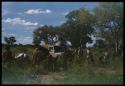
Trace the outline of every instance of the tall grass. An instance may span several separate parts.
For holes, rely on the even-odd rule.
[[[71,62],[68,65],[68,69],[60,72],[64,72],[64,79],[59,80],[55,80],[55,84],[123,84],[123,56],[122,59],[119,55],[115,57],[116,59],[111,62],[111,64],[100,66],[98,59],[100,56],[103,50],[99,49],[96,49],[93,54],[94,54],[94,56],[95,64],[93,65],[88,64],[86,57],[86,52],[84,49],[84,54],[83,59],[80,64],[76,61],[78,61],[78,57],[74,57],[76,58]],[[50,72],[47,68],[44,63],[40,65],[32,66],[32,65],[25,62],[19,64],[19,62],[15,60],[13,60],[6,62],[2,62],[2,84],[38,84],[42,83],[40,81],[35,75],[41,75],[41,74],[45,75],[49,73]],[[17,47],[15,48],[11,48],[12,52],[13,52],[13,56],[18,53],[20,52],[24,52],[28,54],[30,58],[31,61],[32,59],[32,53],[34,48],[25,48]],[[57,61],[58,67],[62,66],[62,59],[58,59],[58,63]],[[2,47],[2,51],[4,50]]]

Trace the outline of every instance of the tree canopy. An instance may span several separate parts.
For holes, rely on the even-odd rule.
[[[13,37],[4,37],[4,42],[5,40],[6,44],[11,45],[13,45],[16,41],[15,37],[11,36]]]
[[[50,26],[45,25],[45,26],[37,28],[33,33],[34,37],[33,43],[35,44],[39,44],[41,40],[43,40],[47,43],[52,44],[58,41],[63,41],[67,40],[71,41],[72,45],[75,47],[80,47],[78,46],[85,47],[86,43],[92,41],[90,37],[87,36],[87,34],[96,34],[96,36],[98,36],[102,37],[106,39],[107,46],[109,47],[109,46],[116,49],[116,53],[117,51],[119,46],[123,46],[123,9],[123,5],[122,3],[118,3],[114,2],[109,3],[103,2],[105,3],[99,3],[99,5],[97,6],[92,10],[91,11],[84,8],[79,8],[81,9],[74,10],[70,12],[65,16],[66,20],[66,22],[59,26],[58,27]]]

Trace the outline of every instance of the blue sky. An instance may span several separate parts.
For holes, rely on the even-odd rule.
[[[16,43],[28,44],[32,44],[33,32],[33,30],[37,28],[38,27],[45,25],[49,25],[58,26],[62,24],[66,21],[65,15],[73,10],[79,9],[79,8],[83,7],[89,10],[91,10],[99,3],[93,2],[2,2],[2,43],[4,43],[4,36],[15,36],[17,41]]]

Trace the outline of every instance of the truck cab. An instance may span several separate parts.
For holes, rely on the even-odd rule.
[[[60,46],[49,46],[48,49],[50,54],[55,58],[58,56],[61,56],[64,52],[64,47]]]

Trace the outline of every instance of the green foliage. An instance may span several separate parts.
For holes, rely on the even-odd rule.
[[[59,80],[58,83],[61,84],[65,84],[63,83],[68,84],[87,84],[85,85],[94,84],[99,84],[97,85],[101,84],[105,84],[103,85],[110,84],[123,84],[123,77],[124,76],[120,75],[120,71],[119,73],[115,72],[117,70],[113,70],[109,68],[101,68],[93,66],[88,66],[90,65],[86,66],[85,65],[81,65],[77,66],[79,65],[74,65],[74,67],[72,67],[67,71],[69,72],[65,72],[65,79],[63,80]]]
[[[94,20],[95,20],[93,15],[89,13],[89,11],[83,8],[80,9],[76,10],[75,10],[69,13],[66,17],[67,19],[66,23],[65,23],[58,27],[48,26],[46,25],[42,27],[40,27],[34,31],[34,38],[33,43],[35,44],[39,44],[42,39],[44,39],[45,42],[51,44],[53,44],[55,41],[53,39],[55,36],[57,39],[56,41],[61,40],[59,41],[66,40],[70,40],[75,48],[76,47],[77,47],[81,45],[80,41],[83,43],[81,44],[85,45],[86,42],[90,41],[86,35],[92,33],[94,31],[93,26]],[[80,40],[85,40],[83,41]]]
[[[66,20],[67,26],[70,26],[71,30],[71,34],[70,38],[72,43],[74,47],[77,47],[81,45],[82,44],[84,47],[86,43],[87,42],[92,41],[85,35],[92,33],[94,31],[93,27],[94,23],[94,19],[95,20],[93,15],[92,14],[91,15],[89,11],[83,8],[79,8],[81,9],[75,10],[71,12],[67,15],[66,14],[67,22]],[[85,40],[83,41],[82,41],[81,40]],[[82,42],[80,43],[80,41]]]
[[[33,34],[34,32],[33,37],[34,35],[33,43],[36,44],[40,44],[40,41],[43,40],[47,43],[52,44],[55,42],[53,39],[55,36],[57,38],[56,34],[57,36],[59,33],[57,35],[57,28],[59,27],[48,26],[44,25],[46,26],[40,27],[35,30],[34,30]]]
[[[83,46],[88,42],[92,40],[86,35],[93,33],[105,38],[106,38],[106,46],[101,42],[98,43],[102,45],[99,47],[95,46],[92,50],[95,63],[96,64],[92,65],[88,64],[86,57],[86,50],[85,48],[83,53],[84,55],[80,65],[78,56],[69,56],[69,58],[74,58],[73,61],[69,61],[68,64],[68,68],[67,70],[63,69],[64,75],[65,75],[63,80],[56,80],[56,83],[63,84],[123,84],[123,58],[121,55],[123,43],[123,4],[121,3],[114,3],[116,2],[111,3],[107,2],[109,3],[100,3],[93,11],[94,14],[92,14],[87,10],[83,8],[76,10],[71,11],[66,17],[67,21],[65,23],[58,27],[48,26],[46,25],[42,27],[40,27],[34,30],[33,35],[33,42],[35,45],[39,45],[41,40],[43,40],[47,43],[53,44],[53,43],[59,40],[61,41],[70,40],[73,45],[73,47],[77,47],[81,46],[82,43]],[[25,61],[21,63],[18,61],[14,60],[10,60],[7,62],[2,63],[2,83],[5,84],[21,84],[34,83],[38,84],[40,79],[38,81],[37,77],[35,77],[36,79],[35,80],[33,75],[40,74],[48,74],[49,71],[46,65],[48,63],[44,62],[41,65],[33,66]],[[14,57],[17,53],[24,52],[29,56],[31,62],[32,58],[34,47],[28,45],[26,46],[21,45],[19,46],[11,47],[12,52],[13,56]],[[100,63],[99,59],[102,55],[106,51],[110,54],[109,57],[109,62],[107,65],[103,64]],[[16,42],[15,37],[8,37],[10,38],[5,37],[5,42],[10,45],[14,44]],[[57,61],[57,67],[62,67],[63,65],[64,60],[61,56]],[[121,51],[117,53],[114,53],[115,49],[115,48],[119,48]],[[95,26],[97,27],[98,31],[96,32],[93,27]],[[57,39],[56,41],[52,40],[55,36]],[[2,46],[2,51],[6,50]],[[106,48],[110,49],[108,50],[108,52]],[[108,30],[105,29],[108,28]]]
[[[93,53],[95,62],[95,65],[90,65],[87,63],[86,54],[86,50],[84,50],[84,54],[83,58],[84,58],[81,62],[81,64],[78,64],[78,57],[75,57],[75,59],[69,63],[68,64],[68,69],[66,70],[62,70],[60,71],[64,72],[64,79],[59,80],[57,79],[53,82],[56,84],[122,84],[123,82],[123,58],[120,58],[120,55],[115,57],[119,57],[114,60],[112,60],[112,63],[107,65],[103,65],[101,68],[101,64],[98,62],[98,58],[102,55],[103,51],[105,51],[105,48],[97,48],[99,47],[92,49]],[[36,77],[43,74],[44,75],[49,74],[50,71],[47,68],[46,64],[44,63],[43,63],[39,65],[33,66],[30,64],[26,62],[22,62],[20,65],[20,62],[16,60],[11,60],[7,62],[2,62],[2,83],[5,84],[40,84],[40,79],[39,79]],[[27,50],[26,52],[29,56],[32,61],[32,53],[34,48],[24,47],[19,47],[19,46],[15,48],[12,47],[12,52],[16,54],[16,53],[21,52],[25,49]],[[59,58],[57,61],[57,67],[61,67],[63,64],[63,58]],[[3,47],[2,50],[4,50]],[[58,70],[57,72],[59,72]]]
[[[102,37],[106,38],[107,44],[113,48],[114,48],[114,49],[117,53],[118,49],[118,46],[123,44],[121,43],[120,45],[120,42],[124,41],[123,40],[123,32],[121,32],[123,29],[123,3],[117,2],[119,3],[113,2],[109,2],[111,3],[104,2],[106,3],[100,3],[93,11],[95,15],[96,21],[96,25],[98,26],[99,30],[97,33],[98,34]],[[105,29],[109,28],[108,29],[108,30]]]

